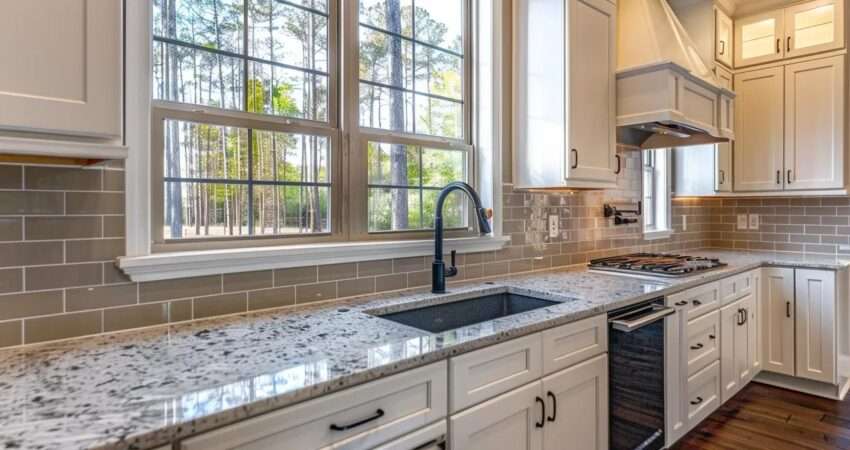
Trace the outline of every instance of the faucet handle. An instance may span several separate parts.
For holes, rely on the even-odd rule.
[[[458,270],[456,266],[456,250],[452,250],[451,253],[451,262],[450,267],[446,268],[445,275],[447,278],[456,276],[458,274]]]
[[[455,267],[456,265],[456,250],[452,250],[450,254],[451,256],[451,267]]]

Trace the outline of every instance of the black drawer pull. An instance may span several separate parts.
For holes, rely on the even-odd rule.
[[[693,300],[692,303],[694,306],[698,306],[702,305],[702,302],[699,300]]]
[[[698,405],[702,403],[703,402],[703,398],[698,396],[696,399],[697,400],[690,401],[690,404],[693,405]]]
[[[710,338],[708,339],[715,340],[716,338],[717,337],[713,334],[710,334],[708,337]]]
[[[346,431],[363,425],[376,420],[384,416],[385,412],[381,409],[378,409],[374,415],[370,417],[351,424],[340,426],[333,424],[330,425],[330,429],[334,431]]]
[[[698,350],[703,348],[705,346],[701,343],[697,343],[696,345],[690,347],[691,350]]]
[[[675,303],[675,306],[684,306],[688,304],[688,301],[680,301]]]
[[[545,407],[545,402],[542,398],[538,396],[535,400],[540,404],[541,408],[541,410],[540,421],[535,423],[535,427],[538,428],[543,428],[543,427],[545,423],[546,416]]]
[[[548,391],[546,395],[552,399],[552,415],[546,418],[548,422],[553,422],[556,420],[557,412],[557,399],[555,395],[550,391]]]

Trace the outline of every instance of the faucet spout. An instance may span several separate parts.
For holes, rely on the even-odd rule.
[[[432,264],[432,293],[445,293],[445,278],[457,275],[457,269],[455,266],[455,251],[452,252],[452,256],[451,267],[447,269],[443,258],[443,240],[444,236],[443,223],[443,209],[445,201],[449,194],[456,190],[464,192],[472,200],[475,210],[480,234],[485,235],[491,233],[491,228],[487,216],[486,209],[482,207],[481,201],[477,193],[469,184],[462,182],[453,182],[444,187],[440,192],[437,199],[434,224],[435,242],[435,249],[434,260]]]

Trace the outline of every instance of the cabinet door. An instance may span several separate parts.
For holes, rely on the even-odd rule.
[[[844,93],[844,55],[794,64],[785,66],[785,189],[826,189],[843,187],[845,110]]]
[[[762,370],[762,342],[763,338],[762,327],[762,317],[764,313],[764,305],[761,293],[761,270],[756,270],[754,274],[752,304],[749,310],[748,329],[748,342],[751,368],[750,379],[754,378]]]
[[[722,143],[716,144],[715,159],[716,172],[715,177],[715,190],[719,192],[732,192],[733,181],[732,180],[732,147],[733,143]]]
[[[837,49],[844,47],[844,0],[818,0],[789,7],[785,9],[785,57],[793,57]]]
[[[736,108],[735,125],[736,139],[734,143],[734,181],[735,191],[773,191],[782,190],[783,152],[783,70],[781,67],[758,70],[735,75]]]
[[[734,33],[732,20],[724,12],[715,7],[715,36],[716,40],[715,45],[715,60],[730,68],[733,66],[733,33]]]
[[[795,277],[796,299],[796,376],[809,379],[833,384],[837,382],[836,364],[835,285],[835,273],[831,271],[809,270],[797,269]]]
[[[608,448],[608,359],[606,354],[600,356],[547,377],[543,379],[543,390],[547,403],[547,423],[543,430],[544,438],[543,448],[547,450],[603,450]]]
[[[665,318],[665,437],[668,448],[686,433],[687,416],[686,395],[687,367],[685,363],[686,358],[680,351],[680,343],[686,339],[685,333],[687,326],[687,310],[689,303],[684,300],[667,297],[666,306],[676,308],[676,313]]]
[[[784,35],[784,14],[782,9],[735,20],[735,67],[741,67],[778,60],[784,57],[784,46],[782,42]]]
[[[732,397],[742,388],[741,371],[746,364],[747,342],[747,336],[743,314],[743,300],[740,300],[721,309],[720,313],[721,327],[721,345],[720,360],[721,382],[721,404],[725,402]]]
[[[121,135],[122,61],[122,2],[118,0],[30,0],[3,2],[3,11],[0,15],[0,60],[4,66],[0,73],[0,128],[5,129],[101,137],[117,137]]]
[[[567,179],[609,182],[616,182],[616,135],[616,95],[615,91],[616,51],[616,6],[606,0],[568,0],[569,32],[569,64],[568,77],[569,95],[568,118],[569,154],[567,160]]]
[[[543,428],[536,426],[545,422],[542,412],[541,382],[537,381],[514,390],[451,417],[450,448],[469,450],[543,450]]]
[[[785,268],[765,268],[762,272],[762,294],[766,313],[762,315],[763,322],[763,370],[793,376],[795,371],[794,362],[795,351],[794,344],[795,323],[794,318],[795,311],[794,302],[794,270]]]

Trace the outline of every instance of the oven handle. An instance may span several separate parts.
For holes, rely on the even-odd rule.
[[[616,317],[610,318],[609,322],[614,330],[629,333],[639,329],[667,316],[674,314],[676,311],[674,308],[658,305],[654,305],[650,308],[653,312],[650,313],[633,320],[621,320]]]

